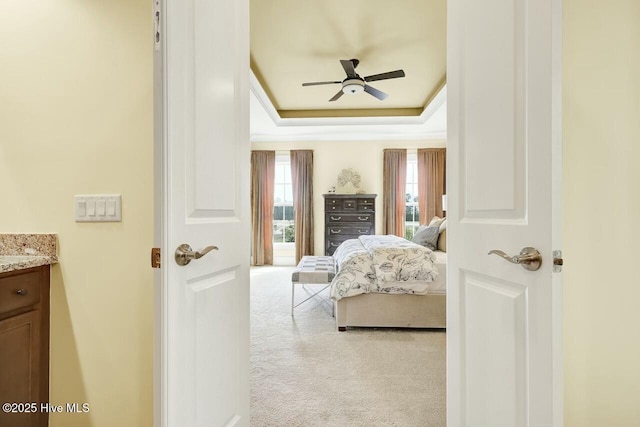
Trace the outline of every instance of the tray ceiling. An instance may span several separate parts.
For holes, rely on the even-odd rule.
[[[418,116],[445,83],[446,63],[446,0],[349,0],[325,0],[316,2],[295,0],[251,0],[251,68],[281,117],[390,116]],[[361,60],[356,72],[363,76],[401,69],[407,74],[405,78],[371,82],[371,86],[389,94],[387,100],[381,101],[365,93],[344,96],[334,103],[327,101],[342,88],[339,84],[319,86],[301,87],[302,82],[343,80],[346,76],[338,60],[356,58]]]

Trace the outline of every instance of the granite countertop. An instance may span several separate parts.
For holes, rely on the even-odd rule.
[[[0,234],[0,273],[8,272],[46,265],[54,264],[58,262],[57,251],[57,236],[54,234]]]

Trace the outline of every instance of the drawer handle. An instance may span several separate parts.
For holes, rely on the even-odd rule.
[[[359,234],[360,233],[364,233],[368,232],[368,229],[363,229],[365,230],[358,229]]]
[[[369,219],[369,217],[362,217],[358,216],[358,220],[364,221],[368,221]]]
[[[338,244],[333,242],[330,242],[330,246],[333,247],[337,247],[339,246],[339,242]]]
[[[334,229],[330,229],[331,234],[340,234],[342,230],[340,229],[336,231]]]
[[[22,296],[26,296],[28,294],[28,290],[26,289],[18,289],[16,292],[16,294]]]
[[[363,210],[365,210],[369,209],[368,206],[363,206]]]
[[[341,216],[335,217],[331,216],[330,219],[334,221],[338,221],[342,219],[342,217]]]

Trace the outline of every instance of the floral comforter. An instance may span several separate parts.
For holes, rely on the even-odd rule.
[[[430,283],[438,278],[438,273],[435,266],[436,258],[435,254],[429,249],[397,236],[388,235],[386,236],[363,236],[343,242],[334,253],[337,267],[337,273],[331,284],[330,297],[335,300],[370,292],[404,294],[426,294]]]

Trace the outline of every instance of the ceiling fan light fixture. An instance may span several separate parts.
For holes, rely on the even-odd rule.
[[[346,94],[353,95],[364,92],[365,82],[359,79],[348,79],[343,82],[342,92]]]
[[[360,62],[356,59],[349,60],[339,60],[347,76],[343,81],[332,81],[310,82],[302,83],[302,86],[312,86],[332,84],[342,84],[341,89],[333,97],[329,99],[330,103],[338,100],[345,94],[354,95],[365,92],[381,101],[385,100],[389,95],[365,83],[368,82],[406,77],[403,69],[362,77],[355,72],[355,68]]]

